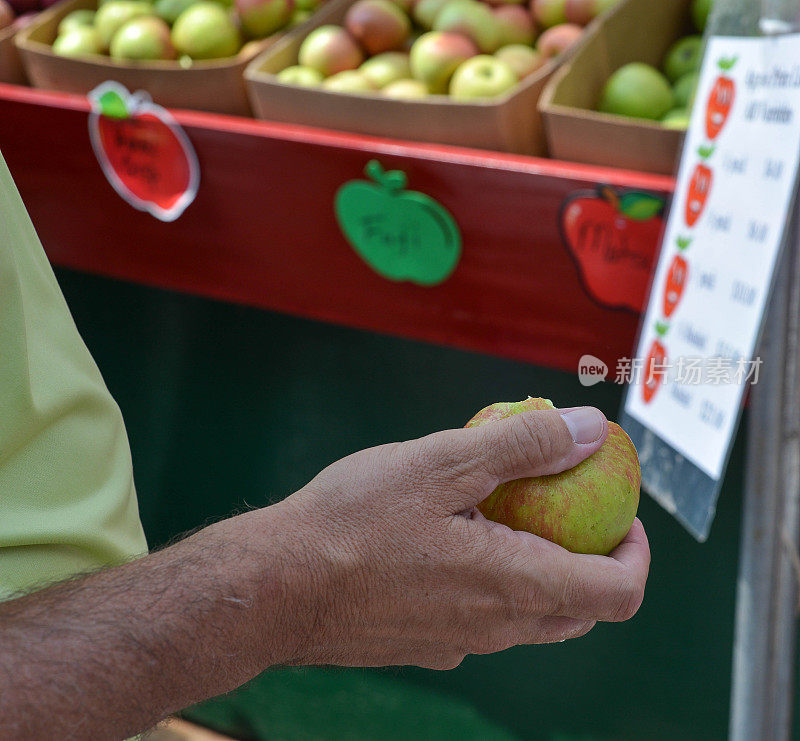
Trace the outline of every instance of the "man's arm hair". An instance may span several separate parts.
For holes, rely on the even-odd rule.
[[[149,728],[170,713],[208,697],[230,691],[270,665],[292,659],[292,637],[285,614],[288,588],[282,578],[276,518],[279,507],[252,512],[211,526],[170,547],[124,565],[68,581],[0,604],[0,721],[3,738],[37,739],[68,738],[123,738]]]

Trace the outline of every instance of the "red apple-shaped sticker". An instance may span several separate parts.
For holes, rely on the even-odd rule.
[[[168,111],[152,102],[146,93],[138,92],[132,95],[123,86],[113,82],[105,82],[89,93],[92,109],[89,119],[90,137],[94,151],[106,177],[116,192],[134,208],[146,212],[163,221],[172,221],[178,218],[195,199],[199,185],[199,166],[195,152],[186,135]]]
[[[423,286],[434,286],[446,280],[455,270],[461,254],[461,237],[456,223],[450,213],[434,200],[423,193],[404,190],[408,179],[402,171],[385,171],[377,161],[373,160],[368,163],[365,171],[372,181],[356,180],[348,182],[337,191],[335,202],[335,211],[340,226],[346,238],[358,255],[378,274],[392,281],[408,281]]]
[[[560,219],[563,238],[578,268],[579,274],[590,297],[605,306],[639,312],[644,307],[653,264],[663,226],[664,199],[648,193],[632,192],[619,195],[611,187],[603,187],[596,191],[573,194],[563,205]]]
[[[735,98],[735,82],[724,74],[717,78],[708,100],[706,112],[706,132],[709,139],[713,140],[719,135],[729,117]],[[738,60],[737,57],[719,59],[718,66],[723,73],[731,70]]]
[[[670,318],[679,304],[688,281],[689,269],[687,261],[681,254],[675,255],[668,271],[664,295],[663,310],[665,318]],[[688,248],[692,240],[688,238],[678,237],[677,244],[679,249],[682,253]]]
[[[654,339],[645,362],[643,370],[644,381],[642,387],[643,401],[648,404],[652,402],[663,381],[666,371],[667,351],[661,340],[667,333],[669,326],[658,322],[655,327],[659,338]]]

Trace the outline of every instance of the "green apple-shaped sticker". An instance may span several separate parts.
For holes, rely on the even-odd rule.
[[[348,241],[361,258],[382,277],[395,281],[408,281],[423,286],[432,286],[442,283],[453,273],[461,255],[461,237],[456,223],[450,213],[432,198],[420,192],[404,190],[408,179],[402,171],[385,171],[378,161],[372,160],[366,165],[365,172],[372,181],[356,180],[345,183],[336,193],[335,210],[340,227]]]

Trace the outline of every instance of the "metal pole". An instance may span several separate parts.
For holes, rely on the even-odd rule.
[[[798,612],[800,479],[800,235],[796,208],[788,242],[778,269],[774,291],[762,338],[760,356],[764,360],[759,381],[753,388],[749,415],[745,488],[737,596],[733,677],[730,717],[730,738],[734,741],[785,741],[791,738],[796,658],[796,636]]]

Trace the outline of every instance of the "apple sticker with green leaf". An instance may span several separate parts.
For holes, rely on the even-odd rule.
[[[445,281],[454,272],[461,254],[461,236],[457,225],[450,213],[432,198],[420,192],[405,190],[408,178],[402,171],[385,171],[378,161],[371,160],[364,170],[371,181],[357,180],[346,182],[338,191],[335,198],[335,212],[341,229],[353,249],[379,275],[394,282],[406,281],[422,286],[435,286]]]
[[[166,222],[176,220],[194,200],[198,192],[200,176],[197,157],[187,136],[168,111],[152,102],[147,94],[140,91],[134,94],[118,83],[110,81],[102,84],[88,94],[93,108],[89,117],[89,132],[95,154],[107,179],[116,192],[133,207]]]
[[[569,197],[562,206],[560,222],[563,239],[577,266],[579,274],[589,296],[603,306],[640,312],[645,303],[652,268],[663,227],[664,199],[658,196],[641,192],[629,192],[619,195],[612,187],[602,186],[597,191],[579,192]]]

